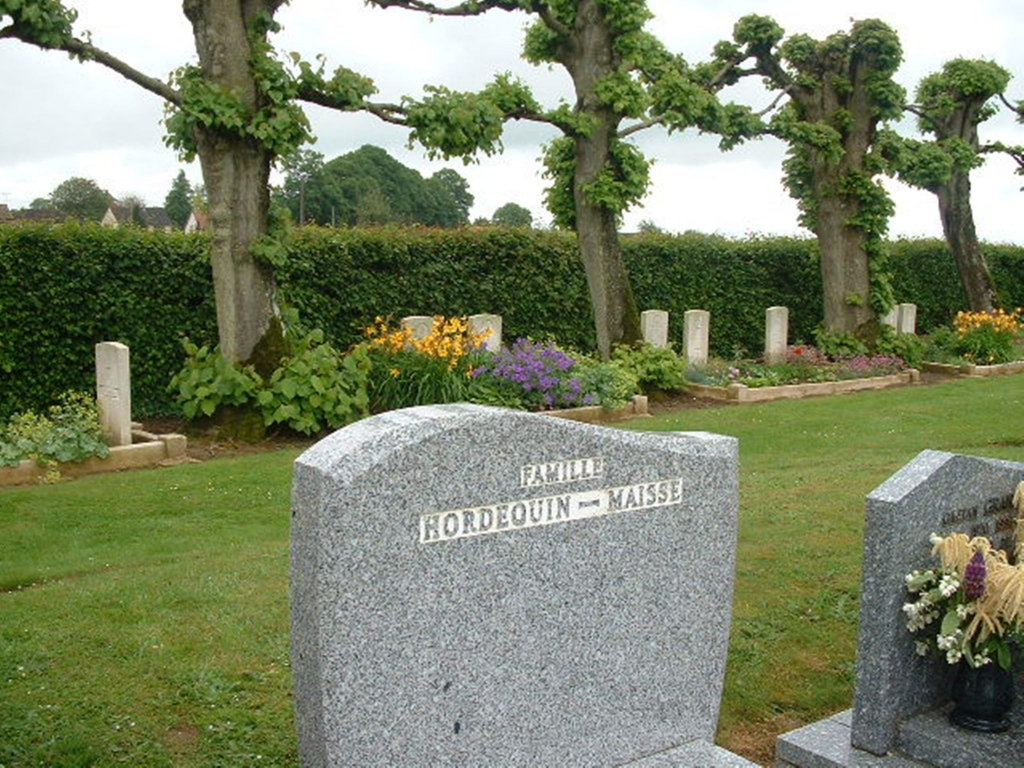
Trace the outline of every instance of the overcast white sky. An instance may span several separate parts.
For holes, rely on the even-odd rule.
[[[117,197],[135,193],[152,205],[161,205],[180,167],[194,183],[202,180],[198,164],[184,165],[163,144],[162,101],[97,64],[71,62],[65,54],[41,51],[16,41],[0,39],[0,202],[18,209],[73,175],[91,178]],[[403,94],[418,95],[425,84],[442,84],[458,89],[479,89],[497,72],[512,71],[528,81],[543,104],[572,98],[565,71],[532,67],[519,60],[525,15],[494,12],[476,19],[432,19],[403,10],[367,8],[361,0],[294,0],[277,15],[285,30],[274,39],[280,50],[327,56],[329,70],[341,64],[375,78],[381,101],[397,101]],[[1014,99],[1024,98],[1024,4],[1019,0],[976,0],[970,6],[950,0],[772,0],[720,0],[716,1],[649,0],[655,18],[648,26],[670,49],[695,62],[706,58],[716,40],[729,37],[735,20],[748,13],[770,14],[790,33],[803,32],[818,38],[849,27],[852,18],[881,18],[897,30],[904,49],[904,63],[896,77],[912,93],[919,79],[956,56],[993,59],[1016,75],[1009,88]],[[734,235],[799,233],[795,206],[780,184],[781,143],[768,138],[721,154],[714,139],[691,131],[671,136],[656,129],[638,135],[637,142],[655,162],[649,196],[625,216],[625,231],[645,218],[670,231],[696,230]],[[489,216],[506,201],[524,205],[542,222],[550,218],[542,207],[541,144],[555,135],[545,126],[511,124],[505,133],[505,153],[465,167],[459,161],[430,162],[421,149],[406,149],[406,131],[364,115],[344,114],[311,106],[306,109],[319,139],[314,148],[329,159],[369,143],[381,146],[426,176],[447,164],[467,178],[476,200],[471,216]],[[78,0],[78,31],[91,30],[94,43],[154,77],[195,60],[190,28],[176,0]],[[1022,179],[1008,158],[995,157],[973,175],[975,217],[981,238],[999,242],[1024,243]],[[890,227],[893,235],[942,237],[934,195],[889,182],[898,209]],[[1005,112],[982,126],[982,139],[1024,145],[1024,128]],[[737,96],[765,106],[769,100],[751,83]]]

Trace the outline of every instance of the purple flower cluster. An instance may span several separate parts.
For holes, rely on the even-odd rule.
[[[964,587],[966,596],[971,599],[980,599],[984,595],[986,587],[987,570],[984,553],[980,549],[975,552],[964,573]]]
[[[578,363],[552,342],[535,342],[521,337],[510,348],[503,348],[494,355],[491,363],[479,367],[473,371],[473,376],[490,375],[518,384],[524,392],[524,401],[539,408],[572,407],[586,402],[581,381],[570,372]]]

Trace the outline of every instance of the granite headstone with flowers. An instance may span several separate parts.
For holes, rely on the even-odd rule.
[[[1013,558],[1018,513],[1014,505],[1015,491],[1024,480],[1024,464],[934,451],[924,451],[867,497],[855,698],[852,710],[779,737],[776,749],[780,766],[883,765],[875,756],[897,754],[903,765],[1014,767],[1024,765],[1024,718],[1017,717],[1007,731],[997,734],[972,733],[948,723],[950,686],[956,665],[970,649],[989,655],[993,664],[998,663],[997,643],[983,643],[981,633],[968,648],[950,625],[948,636],[941,631],[944,615],[920,605],[922,595],[934,588],[940,601],[948,602],[956,590],[976,589],[969,582],[981,578],[970,540],[980,536]],[[939,556],[956,547],[967,548],[960,553],[960,579],[943,580]],[[964,614],[952,621],[965,630],[974,617]],[[927,653],[922,637],[939,653]]]
[[[645,434],[598,427],[536,414],[462,404],[397,410],[350,425],[315,445],[296,461],[293,497],[292,549],[293,663],[299,752],[304,766],[375,765],[523,765],[752,766],[713,744],[725,668],[731,612],[738,505],[738,455],[736,439],[703,433]]]

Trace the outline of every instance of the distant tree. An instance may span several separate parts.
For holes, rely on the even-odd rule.
[[[532,227],[533,219],[531,212],[526,208],[513,202],[509,202],[496,209],[491,220],[494,224],[512,227],[523,227],[527,228]]]
[[[466,180],[454,170],[445,167],[426,180],[417,171],[404,165],[380,147],[366,145],[358,149],[324,163],[318,153],[303,151],[289,156],[282,165],[286,176],[278,198],[289,208],[296,221],[312,221],[323,225],[394,224],[420,224],[431,226],[453,227],[466,224],[473,198]]]
[[[33,199],[29,205],[29,208],[33,210],[44,210],[53,208],[53,204],[50,198],[40,197]]]
[[[175,226],[180,229],[184,228],[192,209],[192,200],[193,192],[192,187],[185,175],[184,171],[179,171],[171,186],[170,190],[165,198],[164,205],[168,217]]]
[[[465,225],[469,219],[469,213],[474,201],[474,197],[470,192],[467,180],[454,170],[449,168],[442,168],[426,180],[426,186],[435,203],[436,209],[436,225],[446,227]]]
[[[111,194],[97,185],[93,180],[80,177],[72,177],[58,185],[51,193],[50,200],[52,207],[65,213],[89,220],[100,221],[115,198]]]
[[[280,163],[281,169],[285,176],[280,199],[291,212],[296,222],[301,225],[307,222],[307,194],[312,182],[315,190],[319,189],[314,185],[321,177],[324,165],[324,158],[321,153],[301,148],[285,156]],[[324,205],[316,205],[321,211]]]
[[[638,232],[649,234],[659,234],[664,233],[664,230],[652,221],[653,220],[645,219],[638,223]]]
[[[146,204],[144,199],[139,195],[133,193],[129,193],[121,196],[120,200],[114,202],[122,211],[126,211],[128,220],[121,223],[144,228],[147,226],[146,215]]]

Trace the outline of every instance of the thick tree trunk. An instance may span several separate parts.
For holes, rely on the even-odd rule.
[[[270,267],[257,262],[252,253],[252,243],[266,234],[269,204],[268,185],[270,162],[265,151],[249,142],[218,137],[205,137],[200,140],[200,155],[209,202],[212,233],[212,264],[221,351],[230,361],[248,361],[277,316],[274,275]]]
[[[252,253],[252,243],[267,233],[269,202],[268,181],[272,154],[254,140],[229,131],[197,129],[196,136],[210,207],[210,216],[213,239],[212,261],[221,351],[231,361],[248,361],[262,351],[263,372],[274,367],[280,334],[272,269],[257,262]],[[261,97],[251,69],[253,22],[259,14],[272,14],[277,4],[268,0],[184,0],[184,11],[192,23],[197,53],[206,78],[237,98],[251,112],[257,111]],[[261,349],[272,339],[273,350]]]
[[[998,303],[994,283],[976,234],[970,197],[971,187],[968,172],[955,172],[947,184],[941,185],[936,191],[944,234],[953,254],[970,310],[977,312],[994,310]]]
[[[864,249],[866,234],[847,225],[849,218],[856,213],[857,202],[835,197],[821,198],[815,231],[818,239],[824,300],[824,328],[831,333],[851,334],[863,339],[872,338],[877,332],[876,314],[870,303],[871,280],[867,253]]]
[[[582,201],[582,194],[577,190],[576,200],[577,232],[593,310],[599,353],[603,359],[608,359],[613,345],[620,343],[632,344],[641,338],[637,308],[622,258],[614,213]]]
[[[603,359],[609,358],[612,346],[618,343],[634,343],[641,339],[639,316],[621,253],[615,211],[590,203],[583,189],[612,165],[611,145],[616,133],[619,119],[614,112],[599,100],[596,90],[599,81],[616,71],[618,53],[614,50],[612,34],[598,0],[578,0],[574,42],[563,61],[572,76],[577,97],[576,110],[592,118],[595,127],[586,135],[575,135],[575,169],[573,189],[577,233],[593,309],[598,348]]]

